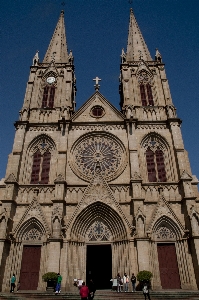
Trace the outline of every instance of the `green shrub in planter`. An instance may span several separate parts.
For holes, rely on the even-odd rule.
[[[42,276],[43,281],[47,282],[50,281],[54,281],[52,282],[57,281],[57,276],[58,278],[57,273],[53,272],[49,272],[45,274]]]
[[[139,272],[138,272],[137,276],[137,280],[141,282],[148,281],[146,282],[150,282],[152,277],[153,277],[152,273],[149,271],[144,270]]]
[[[143,288],[143,286],[144,282],[148,282],[150,288],[151,286],[151,279],[153,276],[151,272],[149,271],[144,270],[139,272],[138,271],[137,277],[137,281],[138,279],[139,283],[137,287],[138,290],[142,290]]]
[[[43,281],[46,282],[47,282],[46,290],[49,291],[47,290],[51,291],[55,290],[55,288],[57,280],[57,273],[53,272],[49,272],[45,274],[42,277]]]

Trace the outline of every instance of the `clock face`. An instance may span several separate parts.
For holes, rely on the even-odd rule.
[[[49,77],[46,79],[47,83],[51,84],[55,82],[55,77]]]

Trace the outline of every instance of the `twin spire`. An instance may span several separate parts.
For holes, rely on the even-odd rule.
[[[146,61],[151,61],[152,59],[146,44],[143,37],[136,20],[132,8],[130,11],[130,17],[128,37],[126,60],[127,62],[138,61],[142,59]],[[56,63],[68,63],[69,61],[66,38],[64,19],[64,11],[61,11],[61,13],[56,27],[51,40],[43,61],[43,63],[49,63],[53,61]]]
[[[64,11],[61,11],[61,13],[56,27],[51,40],[48,48],[44,58],[43,63],[50,63],[53,61],[56,63],[68,63],[69,58],[68,57],[68,53],[67,46],[65,29],[64,18]]]

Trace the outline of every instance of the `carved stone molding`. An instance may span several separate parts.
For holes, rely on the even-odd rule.
[[[154,129],[152,130],[161,129],[165,129],[167,128],[166,124],[138,124],[137,127],[137,129]]]
[[[29,130],[32,131],[54,131],[58,130],[57,126],[36,126],[34,127],[30,127]]]
[[[107,125],[101,124],[103,125],[87,125],[89,126],[83,125],[74,126],[73,125],[72,130],[86,130],[90,132],[93,131],[105,131],[123,129],[121,130],[125,129],[125,126],[121,124],[115,125]]]

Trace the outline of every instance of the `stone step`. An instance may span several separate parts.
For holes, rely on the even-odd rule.
[[[53,293],[41,292],[35,291],[29,292],[22,291],[15,293],[0,293],[0,300],[32,300],[36,299],[51,300],[57,299],[62,300],[80,300],[80,297],[78,293],[70,293],[64,292],[60,294],[56,295]],[[177,291],[151,291],[150,294],[152,300],[163,300],[172,299],[181,300],[179,299],[188,300],[199,300],[199,291],[185,291],[179,290]],[[144,299],[143,292],[137,292],[133,293],[131,292],[123,293],[125,292],[118,293],[114,291],[103,291],[97,290],[95,296],[94,300],[127,300],[132,299],[137,300]]]

